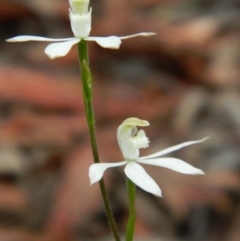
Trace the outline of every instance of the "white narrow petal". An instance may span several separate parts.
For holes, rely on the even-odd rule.
[[[141,36],[145,37],[149,36],[156,35],[156,33],[150,32],[143,32],[135,34],[131,35],[125,36],[120,37],[120,39],[127,39],[136,37]]]
[[[68,54],[73,45],[74,45],[81,41],[80,40],[79,38],[74,38],[74,39],[67,41],[59,43],[53,43],[47,46],[45,50],[46,56],[47,54],[49,58],[53,59],[58,57],[62,57]]]
[[[144,32],[143,33],[139,33],[131,35],[119,37],[117,36],[99,37],[90,37],[84,38],[89,41],[93,41],[97,42],[100,46],[104,48],[117,49],[120,47],[122,41],[121,40],[132,38],[140,36],[149,36],[154,35],[157,33],[148,32],[150,33]]]
[[[162,197],[161,191],[159,187],[155,181],[147,174],[143,167],[142,167],[138,164],[137,163],[132,161],[133,162],[128,162],[126,166],[124,171],[128,178],[138,186],[144,190],[157,196]]]
[[[89,169],[90,186],[91,185],[99,181],[102,177],[104,173],[107,168],[121,166],[126,164],[128,162],[124,161],[123,162],[115,163],[96,163],[91,165]]]
[[[86,37],[85,40],[91,41],[95,41],[97,43],[102,47],[104,48],[117,49],[119,48],[121,43],[121,39],[119,37],[115,36],[111,36],[107,37]]]
[[[75,39],[76,38],[57,38],[59,39],[52,38],[48,38],[36,36],[22,35],[24,36],[19,36],[11,38],[6,40],[8,42],[18,42],[35,41],[39,41],[54,42],[67,41]]]
[[[169,153],[180,149],[187,146],[203,142],[207,139],[209,138],[207,137],[201,140],[197,141],[191,141],[182,143],[168,148],[155,153],[147,156],[144,156],[137,159],[141,160],[139,159],[153,158],[161,156]]]
[[[204,172],[200,169],[196,168],[189,164],[179,159],[175,158],[157,158],[155,159],[145,159],[137,160],[138,163],[141,163],[145,164],[158,166],[167,168],[180,173],[194,175],[204,175]]]

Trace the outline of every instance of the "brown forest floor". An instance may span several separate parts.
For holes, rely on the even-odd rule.
[[[89,43],[91,64],[94,81],[94,106],[96,113],[97,133],[101,160],[105,162],[123,160],[116,141],[116,129],[124,119],[133,116],[148,120],[152,125],[145,130],[151,141],[151,147],[141,152],[147,154],[184,141],[200,139],[206,136],[211,138],[204,143],[187,148],[172,154],[206,171],[206,176],[187,176],[159,168],[145,167],[162,189],[164,198],[160,199],[137,189],[137,211],[136,240],[189,241],[240,241],[240,59],[240,2],[236,0],[220,1],[188,0],[150,0],[134,1],[92,0],[93,14],[92,36],[126,35],[144,31],[157,32],[156,36],[126,40],[118,51],[102,49],[94,43]],[[88,167],[92,162],[92,158],[84,113],[77,58],[76,47],[65,57],[52,61],[45,56],[43,50],[47,44],[39,42],[18,43],[14,44],[6,43],[4,39],[18,35],[33,35],[55,37],[65,37],[72,36],[69,25],[67,0],[23,0],[2,0],[0,10],[0,64],[0,241],[78,241],[111,240],[97,183],[89,188]],[[105,178],[120,231],[124,233],[128,212],[123,169],[118,168],[107,171]]]

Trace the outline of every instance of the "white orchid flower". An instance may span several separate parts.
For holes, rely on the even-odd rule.
[[[27,35],[14,37],[6,40],[6,41],[11,42],[17,42],[36,41],[59,42],[61,43],[53,43],[48,45],[45,50],[45,54],[50,58],[53,59],[58,57],[62,57],[68,54],[72,46],[80,42],[81,40],[94,41],[104,48],[119,49],[122,40],[131,38],[139,36],[146,36],[155,35],[155,33],[149,32],[148,33],[144,32],[131,35],[127,36],[117,37],[119,36],[97,37],[89,36],[91,29],[91,16],[92,8],[88,9],[89,0],[69,0],[70,6],[69,13],[71,25],[71,28],[75,37],[65,38],[56,39],[36,36],[31,36]]]
[[[163,167],[185,174],[198,175],[204,175],[204,172],[179,159],[175,158],[166,157],[158,158],[159,157],[187,146],[195,144],[200,143],[206,140],[207,138],[197,141],[191,141],[182,143],[168,148],[148,156],[139,157],[139,149],[148,147],[149,142],[143,130],[137,131],[137,126],[143,126],[141,127],[149,126],[149,122],[145,120],[141,120],[137,118],[128,118],[118,127],[117,134],[117,138],[121,152],[126,160],[118,163],[100,163],[92,164],[89,169],[89,176],[91,184],[98,182],[102,177],[106,169],[113,167],[121,166],[126,165],[124,170],[126,175],[131,181],[144,190],[157,196],[161,197],[162,195],[161,190],[155,181],[151,178],[140,164],[146,164]]]

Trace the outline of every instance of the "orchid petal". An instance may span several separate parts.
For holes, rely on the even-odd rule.
[[[102,177],[106,169],[110,168],[111,167],[115,167],[124,165],[128,162],[126,161],[122,161],[124,162],[114,163],[96,163],[91,165],[89,169],[90,186],[91,185],[99,181]]]
[[[156,33],[150,32],[142,32],[140,33],[134,34],[126,36],[124,36],[120,37],[121,41],[123,39],[135,38],[133,37],[144,36],[142,37],[156,35]]]
[[[159,187],[155,181],[147,174],[143,167],[142,167],[138,164],[137,163],[132,161],[133,162],[128,162],[126,166],[124,171],[128,178],[138,186],[144,190],[157,196],[162,197],[161,191]]]
[[[35,41],[39,41],[54,42],[58,42],[67,41],[75,39],[76,38],[57,38],[59,39],[52,38],[48,38],[36,36],[22,35],[24,36],[19,36],[11,38],[6,40],[8,42],[18,42]]]
[[[95,41],[97,43],[102,47],[104,48],[117,49],[119,48],[121,43],[121,39],[119,37],[115,36],[111,36],[107,37],[86,37],[85,40],[91,41]]]
[[[104,48],[117,49],[120,47],[122,41],[121,40],[132,38],[139,36],[148,36],[155,35],[155,33],[149,32],[151,33],[147,33],[143,32],[144,33],[140,33],[126,36],[120,37],[116,36],[100,37],[86,37],[85,39],[89,41],[93,41],[97,42],[100,46]]]
[[[170,169],[177,172],[185,174],[196,175],[204,175],[204,172],[200,169],[196,168],[189,164],[179,159],[175,158],[158,158],[156,159],[145,159],[137,160],[138,164],[139,163],[158,166]]]
[[[58,57],[62,57],[68,54],[68,53],[72,47],[74,45],[81,41],[79,38],[74,38],[71,40],[59,43],[53,43],[47,46],[45,50],[46,56],[47,54],[49,58],[53,59]]]
[[[155,153],[147,156],[145,156],[138,158],[140,160],[148,158],[153,158],[161,156],[169,153],[180,149],[187,146],[203,142],[207,139],[209,138],[207,137],[201,140],[197,141],[191,141],[182,143],[168,148]]]

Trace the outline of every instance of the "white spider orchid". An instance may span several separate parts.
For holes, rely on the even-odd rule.
[[[92,164],[89,169],[89,173],[90,183],[92,184],[99,181],[102,177],[106,169],[111,167],[115,167],[119,166],[126,165],[124,170],[126,175],[131,181],[144,190],[157,196],[162,196],[161,191],[159,187],[155,181],[148,175],[144,169],[140,164],[146,164],[168,168],[177,172],[185,174],[198,175],[204,175],[204,172],[179,159],[166,157],[162,158],[156,158],[169,153],[175,151],[186,146],[202,142],[208,138],[197,141],[191,141],[179,144],[168,148],[148,156],[139,157],[139,149],[148,147],[149,142],[143,130],[137,131],[137,126],[149,126],[149,122],[145,120],[141,120],[137,118],[128,118],[118,127],[117,134],[117,138],[120,148],[125,159],[126,160],[118,163],[102,163]]]
[[[69,0],[70,7],[69,12],[70,19],[71,25],[72,30],[75,37],[67,38],[62,38],[58,39],[41,37],[37,36],[31,36],[27,35],[14,37],[6,40],[6,41],[11,42],[17,42],[36,41],[59,42],[61,43],[53,43],[48,45],[45,50],[45,54],[50,58],[53,59],[58,57],[62,57],[68,54],[73,45],[79,43],[83,39],[89,41],[94,41],[98,43],[101,47],[115,49],[119,49],[122,40],[139,36],[148,36],[156,34],[149,32],[148,33],[144,32],[122,37],[115,36],[103,37],[97,37],[89,36],[91,29],[91,15],[92,9],[89,10],[88,6],[89,4],[89,0]]]

